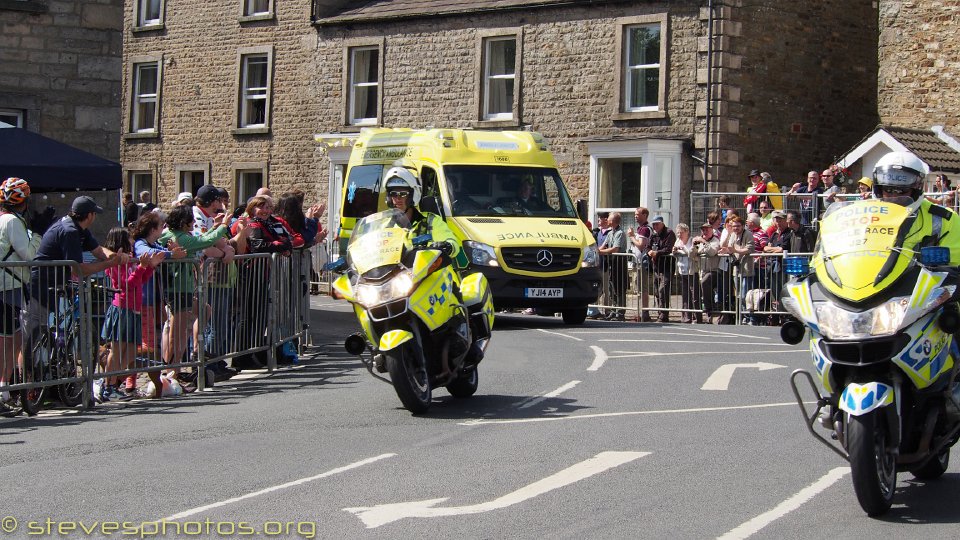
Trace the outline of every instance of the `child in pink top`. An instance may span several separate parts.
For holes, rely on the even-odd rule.
[[[157,265],[165,258],[163,253],[141,255],[137,264],[130,263],[109,268],[105,272],[110,279],[112,287],[117,290],[106,314],[101,336],[109,345],[110,349],[104,369],[109,372],[133,368],[137,347],[141,340],[141,309],[143,298],[143,284],[149,280]],[[109,249],[115,252],[132,253],[129,232],[124,228],[117,227],[110,231],[104,244]],[[94,398],[101,402],[113,399],[128,399],[134,396],[123,392],[116,386],[120,379],[112,376],[106,384],[95,385]]]

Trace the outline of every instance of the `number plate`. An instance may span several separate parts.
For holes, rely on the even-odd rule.
[[[563,298],[563,288],[525,288],[525,297],[530,298]]]

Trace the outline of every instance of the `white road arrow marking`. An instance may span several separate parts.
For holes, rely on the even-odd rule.
[[[734,373],[737,368],[754,368],[763,371],[781,368],[785,368],[786,366],[775,364],[762,362],[758,362],[753,364],[726,364],[717,369],[707,380],[700,389],[703,390],[727,390],[731,379]]]
[[[607,451],[565,469],[548,477],[488,502],[460,507],[435,507],[449,498],[441,498],[379,505],[371,507],[344,508],[344,510],[353,513],[369,528],[374,528],[406,518],[429,518],[447,516],[474,514],[505,508],[587,478],[613,468],[630,462],[650,454],[650,452],[627,452]]]

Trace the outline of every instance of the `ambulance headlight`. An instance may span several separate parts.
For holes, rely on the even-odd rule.
[[[499,266],[495,250],[492,246],[479,242],[467,240],[462,243],[469,257],[471,264],[478,266],[490,266],[494,267]]]

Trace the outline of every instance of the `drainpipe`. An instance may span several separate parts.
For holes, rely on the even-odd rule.
[[[713,46],[714,13],[713,0],[708,0],[708,40],[707,63],[706,115],[705,121],[706,125],[705,130],[705,142],[703,168],[703,190],[705,193],[708,189],[708,173],[710,169],[710,154],[711,138],[710,140],[712,113],[712,99],[713,91],[712,86]]]

